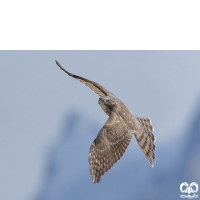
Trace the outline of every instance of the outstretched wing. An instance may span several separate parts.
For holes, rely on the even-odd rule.
[[[97,137],[91,145],[89,155],[90,172],[92,177],[92,180],[95,184],[100,182],[101,178],[104,174],[106,172],[111,169],[112,166],[122,157],[128,146],[130,142],[133,135],[133,131],[129,130],[126,125],[121,118],[120,118],[114,113],[112,113],[107,121],[98,134]]]
[[[107,96],[112,95],[113,97],[113,94],[109,91],[99,84],[97,83],[84,78],[73,74],[67,71],[60,65],[58,61],[56,61],[56,63],[60,68],[62,70],[68,74],[70,76],[78,80],[86,85],[91,89],[97,94],[100,96]]]
[[[152,162],[152,158],[153,159],[155,163],[155,159],[156,159],[154,152],[156,149],[155,145],[154,144],[155,140],[156,140],[154,135],[153,134],[154,129],[153,128],[151,125],[151,120],[148,118],[142,118],[136,117],[139,123],[140,129],[134,132],[134,134],[139,145],[141,149],[150,163],[152,167],[154,166]]]

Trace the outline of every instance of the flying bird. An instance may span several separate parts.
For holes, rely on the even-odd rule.
[[[98,102],[100,106],[103,110],[109,117],[104,125],[99,132],[96,138],[92,143],[90,147],[89,154],[90,173],[91,173],[92,180],[95,184],[99,183],[104,173],[111,169],[114,164],[122,157],[126,150],[133,136],[134,135],[142,151],[148,160],[152,167],[154,166],[152,160],[155,162],[155,155],[154,151],[156,150],[154,143],[156,139],[153,133],[154,129],[149,118],[143,118],[134,116],[124,103],[108,90],[99,84],[82,77],[73,74],[67,71],[56,60],[56,64],[65,72],[70,76],[78,80],[83,83],[100,96]]]

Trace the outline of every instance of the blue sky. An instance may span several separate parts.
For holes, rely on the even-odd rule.
[[[0,155],[1,159],[0,172],[1,181],[0,184],[0,199],[13,200],[24,200],[30,198],[37,190],[40,184],[44,170],[46,156],[58,138],[58,133],[61,127],[65,115],[69,110],[78,109],[87,111],[101,127],[105,122],[107,117],[98,105],[98,96],[84,85],[68,76],[56,66],[55,60],[59,61],[61,65],[69,71],[77,75],[81,76],[99,83],[108,89],[124,102],[134,115],[144,117],[150,117],[155,129],[155,134],[159,143],[164,143],[180,136],[190,125],[200,98],[200,51],[0,51],[0,64],[1,68],[0,79],[1,82],[0,87],[1,94],[0,103],[0,119],[1,123],[0,130],[1,137],[0,144]]]

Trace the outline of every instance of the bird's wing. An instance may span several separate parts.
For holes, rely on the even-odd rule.
[[[152,167],[154,166],[152,160],[153,159],[155,163],[155,159],[156,159],[154,151],[156,150],[154,143],[156,139],[154,135],[153,134],[154,129],[152,125],[151,124],[151,120],[148,118],[142,118],[136,117],[139,123],[139,126],[140,128],[134,132],[134,134],[139,145],[141,149],[150,163]]]
[[[98,134],[96,138],[91,145],[89,155],[90,172],[92,177],[92,180],[95,184],[100,182],[101,178],[104,174],[106,172],[111,169],[112,166],[122,157],[128,146],[130,142],[133,135],[133,131],[129,130],[123,120],[114,113],[111,113],[110,117],[109,118]]]
[[[114,96],[111,92],[99,84],[97,83],[84,78],[73,74],[67,71],[60,65],[58,61],[56,61],[56,63],[60,68],[62,70],[68,74],[70,76],[78,80],[86,85],[91,89],[97,94],[100,96],[107,96],[111,95]]]

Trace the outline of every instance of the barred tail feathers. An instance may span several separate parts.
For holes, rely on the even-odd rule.
[[[141,149],[150,163],[152,167],[154,166],[152,160],[153,159],[155,163],[155,161],[156,158],[154,152],[156,149],[154,143],[156,139],[152,132],[155,130],[151,124],[151,120],[148,118],[141,118],[137,117],[137,119],[140,125],[140,130],[136,131],[135,134],[136,139]]]

